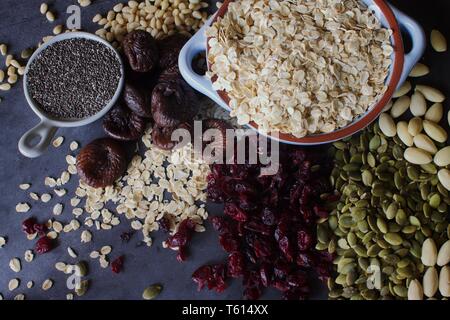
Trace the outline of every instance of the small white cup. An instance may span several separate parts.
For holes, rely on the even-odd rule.
[[[115,48],[107,41],[95,35],[84,32],[70,32],[56,36],[36,50],[29,60],[26,67],[23,79],[24,93],[29,106],[40,119],[40,123],[25,133],[19,141],[18,146],[20,152],[25,156],[31,158],[38,157],[44,153],[51,142],[58,128],[63,127],[77,127],[89,124],[103,117],[112,107],[115,104],[121,93],[124,85],[124,70],[123,63],[119,54]],[[81,39],[87,39],[96,41],[113,50],[115,53],[120,64],[121,72],[121,77],[115,93],[110,102],[99,112],[87,118],[70,120],[53,118],[44,113],[29,94],[27,76],[31,64],[40,53],[48,47],[57,42],[73,38]],[[38,142],[34,144],[32,143],[35,138],[39,138]]]

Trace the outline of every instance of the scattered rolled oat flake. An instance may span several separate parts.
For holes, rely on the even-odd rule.
[[[71,155],[67,155],[66,158],[66,160],[67,164],[72,165],[76,164],[76,159],[75,157]]]
[[[92,239],[92,235],[90,231],[86,230],[84,230],[81,234],[81,242],[83,243],[87,243],[91,241]]]
[[[91,257],[89,258],[95,259],[99,258],[100,255],[98,251],[92,251],[89,256]]]
[[[111,246],[104,246],[100,249],[100,253],[103,255],[108,255],[110,252],[111,254],[112,248]]]
[[[34,254],[32,250],[26,250],[24,254],[24,260],[27,262],[32,262],[34,258]]]
[[[74,207],[75,207],[80,203],[81,199],[76,197],[75,197],[71,199],[70,202],[71,206]]]
[[[50,201],[52,197],[51,194],[47,193],[43,193],[45,194],[42,194],[40,198],[42,202],[46,203]]]
[[[30,195],[30,198],[36,201],[39,201],[39,196],[38,194],[34,192],[30,192],[29,197]]]
[[[53,281],[50,279],[46,279],[43,283],[42,285],[42,289],[45,291],[50,290],[48,289],[52,288],[53,284]]]
[[[82,7],[86,7],[90,5],[91,5],[91,0],[78,0],[79,5]]]
[[[67,194],[67,190],[65,189],[54,189],[55,194],[59,197],[62,197],[66,195]]]
[[[78,216],[82,215],[83,211],[83,209],[81,208],[74,208],[72,211],[73,215]]]
[[[78,149],[79,147],[79,145],[77,141],[73,141],[71,142],[69,147],[71,151],[74,151]]]
[[[69,255],[73,258],[77,258],[78,256],[76,252],[70,247],[68,247],[67,250]]]
[[[21,263],[19,259],[18,258],[14,258],[10,260],[9,265],[10,269],[15,272],[17,273],[21,271]]]
[[[24,190],[28,190],[31,186],[31,184],[27,183],[22,183],[24,184],[20,184],[19,187],[20,189],[26,191]]]
[[[72,293],[68,293],[66,296],[66,300],[73,300],[74,296]]]
[[[44,181],[44,185],[52,188],[56,186],[56,180],[54,178],[50,177],[46,177]]]
[[[11,279],[8,284],[8,287],[9,291],[13,291],[18,288],[20,284],[20,280],[18,279]]]
[[[6,241],[6,237],[0,236],[0,248],[2,248],[6,245],[7,239]]]
[[[444,35],[438,30],[434,29],[431,33],[431,42],[433,49],[437,52],[446,52],[447,50],[447,41]]]
[[[3,296],[0,292],[0,300],[4,300]]]
[[[28,281],[26,286],[27,286],[28,289],[30,289],[34,286],[34,282],[30,280],[31,281]]]
[[[58,237],[58,233],[55,231],[51,231],[47,233],[47,237],[54,240],[55,239]]]
[[[105,256],[100,256],[99,263],[100,261],[100,266],[103,268],[107,268],[109,266],[109,262],[107,260]]]
[[[52,145],[56,148],[60,147],[63,143],[64,141],[64,137],[60,136],[58,137],[57,138],[53,140]]]
[[[25,213],[29,211],[30,209],[30,207],[28,203],[18,203],[16,206],[16,212],[21,213]]]
[[[21,301],[21,300],[25,300],[25,295],[21,293],[19,294],[17,294],[14,298],[14,300]]]
[[[63,208],[63,204],[61,203],[57,203],[59,204],[55,204],[55,206],[54,206],[52,211],[54,215],[58,215],[57,216],[62,214]]]
[[[65,271],[67,266],[66,263],[62,262],[58,262],[55,264],[55,268],[59,271],[65,272],[63,271]]]

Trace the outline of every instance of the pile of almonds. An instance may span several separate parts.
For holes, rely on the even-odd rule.
[[[442,245],[438,252],[436,244],[432,238],[428,238],[423,244],[422,249],[422,256],[421,258],[422,262],[427,268],[422,279],[422,283],[417,279],[411,281],[408,288],[408,300],[423,300],[424,295],[429,299],[434,299],[439,291],[440,295],[446,298],[450,297],[450,239]],[[436,269],[440,267],[440,272]]]

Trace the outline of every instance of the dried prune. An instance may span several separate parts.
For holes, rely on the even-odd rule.
[[[132,69],[137,72],[149,72],[153,71],[158,64],[159,60],[159,51],[155,40],[150,33],[142,30],[136,30],[127,34],[123,40],[122,45],[125,54]]]
[[[141,117],[147,118],[151,118],[151,103],[152,87],[148,86],[140,85],[127,81],[124,86],[123,97],[125,103],[128,108],[136,114]]]
[[[144,134],[146,127],[147,121],[130,110],[122,104],[117,104],[105,117],[103,121],[103,127],[106,133],[110,136],[116,139],[124,141],[131,141],[135,140],[139,138]]]
[[[96,188],[102,188],[113,184],[125,171],[127,167],[127,156],[125,150],[121,144],[113,139],[109,138],[101,138],[94,141],[84,147],[77,156],[76,166],[80,179],[90,186]]]
[[[115,259],[111,264],[111,269],[113,273],[120,273],[122,271],[124,260],[124,256],[122,255]]]
[[[185,35],[179,33],[167,37],[157,42],[160,54],[159,65],[162,70],[166,69],[173,66],[178,66],[178,57],[181,50],[185,44],[190,38]]]
[[[181,77],[177,77],[174,81],[164,81],[159,83],[154,89],[152,95],[152,113],[154,121],[158,126],[165,127],[169,127],[173,128],[178,126],[182,123],[191,120],[196,115],[197,97],[193,90]]]

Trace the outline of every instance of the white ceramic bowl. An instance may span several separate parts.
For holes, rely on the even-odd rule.
[[[411,70],[423,54],[426,44],[426,38],[423,30],[417,22],[383,0],[361,0],[378,18],[383,26],[393,30],[391,41],[394,51],[392,58],[393,62],[386,83],[388,88],[385,94],[373,105],[369,107],[366,113],[357,118],[347,126],[330,133],[309,135],[302,138],[297,138],[292,135],[284,133],[262,133],[270,138],[285,143],[297,145],[315,145],[327,143],[339,140],[352,135],[365,128],[377,118],[391,98],[396,89],[405,81]],[[220,106],[229,111],[228,103],[229,99],[227,93],[223,91],[217,92],[213,89],[211,81],[207,77],[196,74],[192,68],[192,61],[197,54],[208,50],[205,29],[213,23],[216,18],[224,15],[231,0],[226,0],[218,12],[206,22],[204,26],[193,36],[183,48],[179,57],[179,65],[181,74],[192,87],[210,98]],[[404,49],[401,30],[409,35],[412,41],[412,49],[406,53]],[[247,127],[257,131],[258,127],[252,121]]]
[[[29,60],[26,67],[23,79],[23,86],[26,99],[30,107],[40,119],[40,123],[25,133],[19,141],[18,146],[20,152],[25,156],[32,158],[42,155],[48,147],[58,128],[63,127],[77,127],[89,124],[103,117],[111,108],[115,104],[121,93],[124,85],[124,70],[123,63],[119,54],[115,48],[107,41],[95,35],[84,32],[71,32],[56,36],[36,50]],[[38,105],[29,94],[28,87],[27,75],[31,64],[42,51],[57,42],[75,38],[79,38],[97,41],[106,47],[110,48],[115,53],[120,64],[121,72],[121,77],[117,88],[113,97],[107,105],[100,111],[92,116],[83,119],[65,120],[61,120],[53,118],[47,115],[40,109]]]

